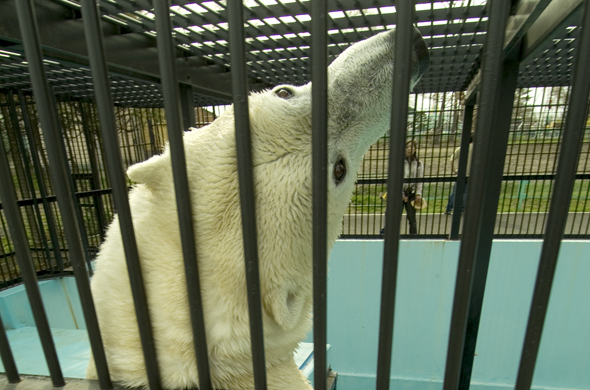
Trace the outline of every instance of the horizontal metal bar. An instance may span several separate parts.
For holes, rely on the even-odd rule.
[[[503,175],[503,181],[520,181],[527,180],[531,181],[538,180],[555,180],[555,174],[524,174],[522,175]],[[405,178],[403,180],[404,183],[429,183],[450,182],[454,182],[457,180],[456,176],[444,176],[442,177]],[[39,198],[33,199],[29,198],[16,201],[19,207],[28,206],[32,206],[35,202],[40,203],[47,202],[52,203],[57,201],[57,197],[53,195],[45,198]],[[82,199],[95,196],[96,195],[105,195],[112,194],[112,188],[106,188],[108,189],[92,190],[75,193],[78,199]],[[383,178],[381,179],[359,179],[355,182],[359,185],[380,184],[387,184],[387,179]],[[574,176],[576,180],[590,180],[590,173],[578,173]],[[133,188],[128,186],[127,190],[129,191]],[[0,203],[0,210],[3,208],[2,203]]]
[[[532,181],[537,180],[541,181],[546,180],[554,180],[556,176],[555,174],[526,174],[522,175],[502,175],[502,181],[523,181],[527,180]],[[404,178],[403,183],[434,183],[455,182],[458,178],[455,176],[448,176],[444,177],[434,177],[412,178]],[[388,179],[358,179],[356,183],[359,185],[380,184],[386,184]],[[590,180],[590,174],[575,174],[575,180]],[[465,179],[469,182],[469,176]]]

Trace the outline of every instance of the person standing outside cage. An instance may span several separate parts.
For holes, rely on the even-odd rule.
[[[406,217],[409,224],[410,234],[414,235],[417,234],[417,230],[416,209],[421,209],[426,207],[426,202],[422,197],[423,182],[404,182],[402,193],[402,199],[406,213]],[[423,165],[417,155],[417,144],[413,140],[406,142],[404,164],[404,178],[409,179],[414,179],[423,178]],[[384,200],[387,200],[387,192],[380,197]],[[385,229],[381,229],[382,235]]]
[[[457,147],[453,153],[450,158],[451,168],[454,175],[457,175],[459,167],[460,147]],[[455,199],[457,182],[456,184],[456,180],[449,195],[448,201],[445,214],[450,215],[453,210]],[[470,173],[471,161],[472,156],[473,136],[470,136],[469,145],[468,158],[466,172],[466,178],[468,178]],[[466,183],[462,201],[462,210],[464,210],[467,191],[467,183]]]

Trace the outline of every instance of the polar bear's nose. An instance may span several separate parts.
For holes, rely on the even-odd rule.
[[[416,53],[418,60],[418,72],[421,76],[428,68],[430,64],[430,58],[427,46],[418,28],[414,26],[414,52]]]

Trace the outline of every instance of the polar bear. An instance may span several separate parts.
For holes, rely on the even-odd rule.
[[[302,86],[283,85],[249,96],[264,333],[268,389],[312,389],[295,364],[292,354],[311,327],[312,286],[311,106],[311,87],[309,83]],[[254,387],[239,198],[233,109],[229,108],[209,126],[184,133],[184,142],[194,215],[194,223],[212,384],[215,389],[250,389]],[[169,149],[164,153],[129,168],[128,177],[137,184],[130,193],[130,202],[163,386],[167,389],[197,388],[199,384],[189,312]],[[328,229],[329,249],[340,233],[342,219],[351,195],[362,158],[368,148],[389,128],[395,31],[393,29],[352,45],[329,66],[328,73]],[[130,387],[148,386],[118,219],[114,218],[96,260],[96,270],[91,285],[112,380]],[[411,86],[415,85],[429,63],[428,49],[416,28],[414,36]],[[87,369],[87,378],[97,378],[92,360]]]

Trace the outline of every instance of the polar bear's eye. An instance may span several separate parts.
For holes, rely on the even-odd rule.
[[[346,165],[343,159],[339,159],[334,165],[334,169],[333,174],[337,184],[339,184],[345,178],[346,174]]]
[[[275,92],[277,96],[283,99],[288,99],[293,96],[293,95],[292,91],[286,88],[280,88]]]

